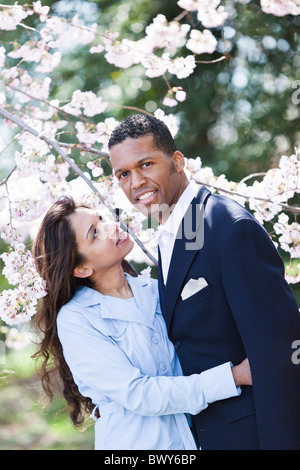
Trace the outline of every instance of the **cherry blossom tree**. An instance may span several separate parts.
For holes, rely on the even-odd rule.
[[[75,90],[66,103],[51,97],[52,75],[63,59],[66,44],[89,45],[89,54],[103,54],[106,61],[119,69],[124,70],[139,64],[148,78],[163,77],[166,85],[163,106],[179,106],[183,101],[193,99],[192,94],[179,85],[171,85],[173,77],[179,84],[181,79],[191,76],[199,65],[204,62],[213,64],[227,59],[226,54],[210,61],[202,61],[201,54],[214,54],[218,45],[215,29],[223,26],[231,14],[219,0],[178,0],[178,5],[182,11],[178,17],[169,22],[163,14],[158,14],[146,28],[143,37],[135,41],[112,32],[99,32],[97,23],[87,26],[76,16],[68,20],[55,15],[39,1],[24,5],[0,5],[0,30],[15,32],[15,40],[0,45],[0,114],[11,139],[9,145],[13,149],[14,163],[0,184],[0,219],[1,238],[7,242],[7,249],[1,256],[4,263],[3,274],[11,287],[0,293],[0,317],[7,325],[16,325],[29,321],[38,307],[38,300],[46,294],[46,284],[36,272],[29,245],[46,210],[60,197],[67,194],[114,218],[117,210],[119,223],[136,240],[136,246],[131,255],[133,261],[148,263],[147,275],[156,262],[156,250],[159,228],[149,227],[143,215],[125,199],[114,176],[103,171],[110,166],[107,144],[110,134],[118,123],[113,117],[102,118],[103,113],[109,109],[110,103],[103,98],[100,92]],[[286,280],[292,284],[300,283],[300,234],[298,220],[300,208],[291,202],[300,191],[300,154],[296,148],[293,155],[282,155],[277,166],[263,173],[249,175],[238,182],[228,180],[225,175],[217,176],[210,167],[204,167],[200,158],[186,158],[186,171],[188,175],[214,192],[227,195],[249,209],[263,226],[268,227],[270,235],[277,247],[289,255],[290,263],[286,270]],[[261,0],[261,8],[265,13],[279,16],[300,14],[300,3],[296,0]],[[175,138],[181,125],[178,116],[158,108],[153,115],[166,123]],[[75,163],[74,151],[85,155],[87,163],[82,167]],[[180,23],[195,13],[201,25],[197,29],[194,23]],[[150,113],[143,109],[128,109],[132,112]],[[75,143],[70,143],[66,137],[71,134]],[[35,17],[35,28],[29,22]]]

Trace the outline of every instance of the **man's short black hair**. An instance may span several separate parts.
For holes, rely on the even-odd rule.
[[[173,138],[166,124],[162,121],[152,116],[141,114],[136,114],[126,118],[115,128],[110,137],[108,144],[109,151],[114,145],[121,143],[128,138],[133,138],[135,139],[146,136],[151,135],[153,136],[154,144],[156,148],[161,150],[168,156],[172,156],[176,150],[176,146]]]

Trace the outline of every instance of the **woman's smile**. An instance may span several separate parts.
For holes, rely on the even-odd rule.
[[[120,232],[119,237],[116,244],[118,246],[125,242],[129,239],[129,237],[128,233],[123,232],[122,230],[121,233]]]

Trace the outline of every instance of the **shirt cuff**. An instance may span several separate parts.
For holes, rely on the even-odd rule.
[[[211,403],[216,401],[225,399],[237,396],[241,394],[241,387],[236,387],[231,370],[232,364],[230,361],[219,366],[209,369],[205,371],[201,374],[203,381],[205,385],[205,395],[207,403]]]

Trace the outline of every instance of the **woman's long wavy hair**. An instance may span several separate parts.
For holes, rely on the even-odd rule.
[[[89,279],[79,279],[73,276],[73,272],[76,267],[84,262],[84,256],[78,252],[75,234],[71,226],[70,217],[79,207],[88,207],[84,205],[77,205],[71,197],[64,197],[56,202],[47,213],[43,220],[33,245],[32,250],[38,272],[46,282],[47,295],[41,299],[41,305],[36,315],[36,327],[40,343],[39,348],[33,357],[42,361],[40,370],[43,388],[51,403],[54,395],[54,382],[59,376],[62,383],[62,392],[67,402],[69,415],[74,425],[79,426],[83,423],[87,415],[91,413],[95,405],[90,398],[81,395],[75,383],[71,372],[64,358],[61,344],[58,337],[56,320],[61,307],[71,300],[78,288],[82,285],[92,286]],[[124,271],[136,277],[136,273],[129,263],[123,260],[122,264]]]

